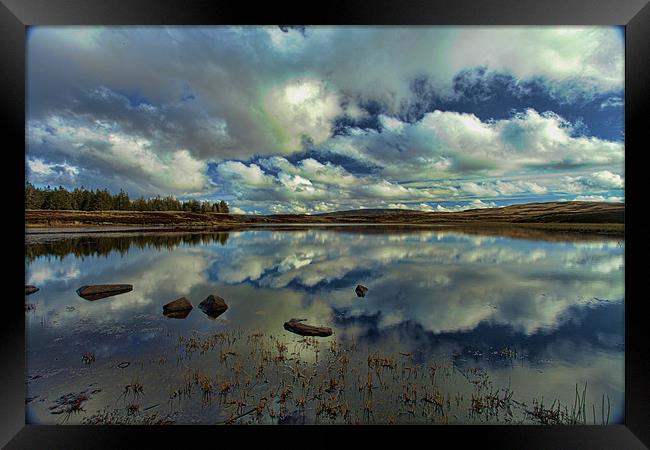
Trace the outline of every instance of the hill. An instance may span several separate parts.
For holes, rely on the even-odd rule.
[[[270,215],[253,215],[164,211],[82,211],[60,210],[26,210],[25,215],[27,232],[66,232],[89,231],[119,227],[132,231],[222,229],[232,229],[265,226],[281,227],[303,225],[347,226],[351,225],[419,227],[444,226],[465,227],[518,227],[522,228],[605,234],[620,236],[624,235],[624,216],[625,208],[623,203],[590,202],[550,202],[524,204],[495,208],[476,209],[457,212],[430,212],[396,209],[366,209],[334,212],[314,215],[294,214]]]

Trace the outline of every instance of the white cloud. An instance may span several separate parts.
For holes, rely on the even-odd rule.
[[[493,70],[508,70],[520,79],[543,76],[551,81],[550,87],[554,90],[556,95],[569,99],[577,94],[590,94],[589,90],[598,91],[622,89],[624,77],[624,42],[621,32],[613,27],[555,27],[526,27],[470,27],[461,29],[456,33],[450,51],[451,68],[457,69],[478,64],[482,64]],[[572,80],[580,80],[575,84],[559,84]]]
[[[404,128],[405,124],[399,120],[395,118],[388,116],[384,114],[380,114],[379,119],[380,123],[383,129],[393,133],[400,133]]]
[[[314,188],[310,180],[304,178],[298,175],[289,175],[281,171],[278,175],[278,179],[282,185],[292,191],[297,192],[313,192]]]
[[[299,202],[287,202],[283,203],[274,203],[269,206],[270,211],[275,214],[301,214],[308,213],[309,209],[303,203]]]
[[[414,191],[397,184],[392,183],[386,180],[382,180],[376,183],[363,186],[362,189],[368,196],[376,198],[408,198]]]
[[[80,171],[78,167],[71,165],[64,161],[65,162],[59,164],[53,163],[49,163],[40,158],[27,158],[27,166],[30,173],[30,178],[34,181],[51,182],[66,184],[75,182]]]
[[[223,177],[235,179],[239,183],[245,186],[254,187],[272,186],[273,182],[272,178],[266,175],[259,165],[254,164],[246,165],[238,161],[226,161],[221,163],[217,166],[217,170]]]
[[[301,50],[305,44],[305,39],[301,32],[295,29],[290,28],[285,31],[276,26],[267,26],[262,29],[268,34],[273,49],[282,52],[292,52]]]
[[[319,79],[297,79],[271,89],[264,95],[263,106],[268,118],[275,126],[278,140],[282,147],[275,151],[290,152],[302,148],[303,136],[317,144],[323,143],[331,135],[333,119],[343,113],[341,102],[336,91],[329,88]]]
[[[373,173],[354,175],[341,166],[328,162],[322,163],[313,158],[306,158],[294,163],[280,156],[259,159],[256,164],[221,162],[220,167],[237,166],[241,171],[246,170],[260,183],[240,183],[246,187],[264,186],[272,188],[267,198],[288,202],[284,207],[274,206],[274,211],[309,212],[332,210],[333,205],[345,210],[363,207],[384,207],[388,204],[429,204],[453,199],[459,202],[455,207],[438,206],[435,210],[457,210],[468,209],[464,202],[477,200],[476,207],[493,206],[489,199],[505,199],[525,195],[529,197],[556,192],[592,193],[596,191],[623,187],[623,177],[607,169],[594,171],[590,177],[564,177],[552,173],[559,167],[573,168],[580,165],[613,167],[622,163],[624,154],[623,144],[596,139],[571,136],[571,125],[558,115],[550,113],[541,114],[530,109],[506,119],[495,121],[482,121],[472,114],[437,111],[426,114],[422,120],[411,124],[392,118],[390,124],[381,131],[353,129],[352,133],[331,138],[321,148],[380,168]],[[255,200],[250,189],[238,190],[240,200]],[[311,201],[296,207],[296,200]],[[453,181],[460,176],[466,177],[464,181]],[[510,179],[500,179],[507,172]],[[548,169],[545,174],[540,168]]]
[[[299,168],[305,176],[309,176],[313,180],[326,184],[331,184],[349,186],[359,183],[359,179],[345,170],[345,169],[330,162],[322,163],[311,158],[310,158],[299,161],[298,166]]]
[[[358,184],[360,180],[342,167],[329,162],[322,163],[312,158],[308,158],[297,162],[295,165],[282,156],[274,156],[266,159],[261,159],[257,162],[264,168],[271,170],[275,169],[291,175],[297,175],[303,178],[307,178],[313,182],[321,183],[326,185],[347,186]]]
[[[600,187],[603,187],[613,189],[621,189],[624,187],[624,183],[623,178],[619,175],[606,170],[598,172],[592,174],[594,182]]]
[[[624,202],[624,197],[612,196],[590,195],[583,195],[575,197],[574,201],[582,201],[603,202]]]
[[[134,182],[148,191],[156,190],[160,192],[189,193],[205,190],[209,184],[206,174],[207,166],[205,162],[196,159],[185,149],[175,149],[166,153],[157,153],[149,140],[122,133],[102,123],[97,123],[92,126],[71,123],[60,117],[54,116],[43,122],[32,123],[28,130],[28,137],[32,142],[46,141],[56,150],[72,160],[82,162],[85,167],[90,167],[108,179],[121,174],[125,179],[123,183]],[[38,174],[43,175],[57,168],[63,168],[68,175],[77,176],[80,172],[79,168],[66,164],[46,164],[31,158],[32,163],[27,162],[31,170],[36,170]]]
[[[609,27],[308,27],[305,35],[294,29],[252,27],[37,27],[29,34],[30,114],[42,114],[66,110],[81,116],[100,112],[143,132],[146,128],[139,115],[147,109],[157,109],[149,116],[162,118],[175,138],[195,145],[184,145],[194,156],[244,158],[257,154],[299,150],[303,133],[319,143],[328,137],[334,115],[345,113],[352,117],[362,117],[359,101],[382,101],[388,114],[396,114],[404,104],[416,100],[410,84],[415,77],[427,77],[441,96],[451,95],[454,76],[460,71],[486,65],[489,70],[511,73],[519,80],[543,77],[548,87],[559,96],[570,97],[580,93],[622,91],[624,43],[620,29]],[[98,101],[88,105],[82,94],[106,85],[123,92],[137,92],[154,104],[129,107],[126,97],[121,110],[109,110]],[[202,121],[223,123],[229,134],[223,139],[209,127],[196,127]],[[189,92],[194,101],[181,101]]]
[[[484,202],[478,199],[476,199],[464,205],[447,206],[439,205],[441,204],[436,205],[435,210],[439,212],[456,212],[474,209],[478,209],[493,208],[498,206],[493,202]]]
[[[594,172],[587,176],[578,176],[574,177],[570,176],[565,176],[563,179],[562,188],[567,192],[576,193],[605,191],[612,189],[624,189],[624,179],[619,175],[604,169],[603,171]]]
[[[216,164],[216,173],[242,210],[253,211],[263,201],[278,210],[315,212],[341,208],[380,207],[389,203],[424,206],[447,200],[459,203],[521,194],[542,195],[557,188],[527,175],[543,171],[576,170],[592,173],[590,185],[582,179],[566,180],[567,192],[589,196],[603,193],[597,189],[623,189],[623,180],[618,173],[624,159],[623,143],[576,135],[581,124],[573,124],[554,113],[529,109],[502,120],[482,120],[473,114],[444,111],[428,112],[415,124],[398,119],[408,106],[422,100],[411,84],[416,77],[426,79],[437,97],[452,99],[454,76],[484,66],[489,74],[513,75],[516,89],[526,89],[526,81],[535,80],[564,102],[600,94],[603,108],[621,107],[623,83],[623,42],[621,30],[613,27],[308,27],[305,32],[290,28],[246,27],[153,27],[149,28],[37,27],[29,37],[29,70],[28,164],[32,178],[49,182],[63,176],[129,190],[132,195],[157,193],[196,196],[215,189],[206,175],[208,164]],[[370,117],[366,108],[378,101],[380,130],[347,127],[344,133],[332,136],[336,120],[343,116],[358,120]],[[302,149],[333,153],[353,159],[367,170],[356,171],[337,159],[328,163],[311,156],[296,162],[290,155]]]
[[[397,133],[390,130],[397,129],[395,125],[379,133],[373,130],[359,130],[344,136],[337,136],[329,140],[324,147],[331,151],[383,167],[382,173],[386,176],[408,176],[410,180],[454,177],[460,173],[471,173],[496,175],[517,170],[532,170],[541,168],[572,167],[584,165],[600,166],[622,164],[624,153],[623,143],[593,138],[571,136],[572,125],[554,113],[539,113],[531,108],[506,119],[495,121],[482,121],[473,114],[437,110],[427,114],[419,121],[412,124],[402,123]]]
[[[624,101],[622,98],[618,97],[610,97],[605,100],[605,101],[601,103],[600,108],[602,110],[608,108],[616,107],[620,107],[624,106]]]
[[[543,194],[548,190],[544,187],[534,182],[526,181],[504,181],[497,180],[493,181],[469,182],[460,183],[460,189],[469,194],[486,197],[490,197],[507,196],[520,193],[524,193]]]

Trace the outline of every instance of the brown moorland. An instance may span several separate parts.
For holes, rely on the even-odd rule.
[[[299,214],[252,215],[217,213],[202,213],[170,211],[87,211],[53,210],[27,210],[25,214],[27,229],[43,228],[84,229],[95,227],[120,226],[135,230],[160,229],[188,230],[214,228],[234,229],[261,226],[338,225],[434,226],[439,225],[458,227],[512,227],[572,232],[606,234],[622,236],[624,232],[624,204],[601,202],[549,202],[524,204],[495,208],[474,209],[458,212],[428,212],[399,209],[366,209],[309,215]]]

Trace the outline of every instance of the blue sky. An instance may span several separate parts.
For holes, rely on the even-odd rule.
[[[226,199],[236,212],[310,213],[357,208],[402,208],[442,211],[544,201],[624,201],[624,36],[621,27],[307,27],[247,26],[237,27],[30,27],[27,48],[28,93],[26,175],[35,185],[124,189],[133,196],[172,195],[182,199]]]

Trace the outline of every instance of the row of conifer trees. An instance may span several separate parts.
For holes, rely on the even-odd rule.
[[[122,190],[116,194],[111,194],[107,189],[101,190],[88,190],[83,187],[69,191],[61,186],[53,189],[48,186],[44,188],[39,188],[27,182],[25,188],[25,205],[26,209],[101,211],[114,210],[129,211],[180,211],[229,213],[229,206],[225,201],[215,202],[193,200],[181,201],[171,196],[162,197],[158,196],[146,199],[142,197],[132,200],[126,192]]]

